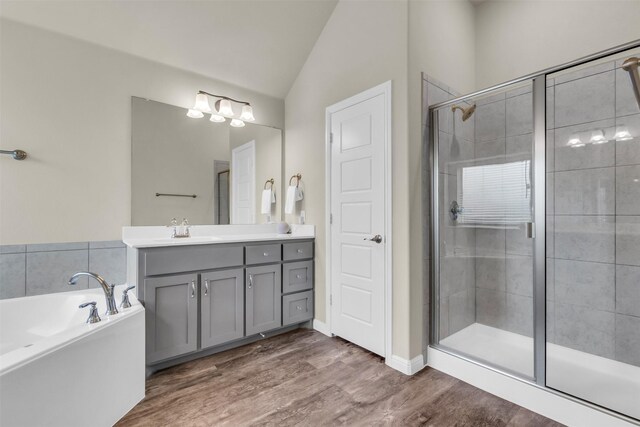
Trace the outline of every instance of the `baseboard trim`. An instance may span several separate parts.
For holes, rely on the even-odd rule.
[[[385,359],[385,363],[390,367],[406,375],[413,375],[418,372],[425,367],[424,362],[424,358],[422,354],[421,354],[410,360],[401,357],[396,355],[391,355],[391,357]]]
[[[327,336],[331,337],[332,335],[327,324],[317,319],[313,319],[313,329]]]
[[[631,427],[635,424],[583,403],[509,376],[431,347],[428,350],[428,366],[452,376],[481,389],[537,413],[569,426],[596,427],[604,426],[613,427]]]

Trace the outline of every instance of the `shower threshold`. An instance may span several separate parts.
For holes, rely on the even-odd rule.
[[[547,342],[547,386],[623,414],[640,420],[640,367],[624,363]],[[477,323],[475,323],[439,341],[441,345],[461,353],[529,378],[533,377],[533,338]]]

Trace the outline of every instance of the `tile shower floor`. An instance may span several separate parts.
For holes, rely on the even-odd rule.
[[[639,367],[553,344],[547,342],[547,386],[627,415],[640,419],[640,367]],[[529,377],[533,377],[533,339],[528,337],[481,324],[475,323],[440,341],[441,345],[516,373]]]

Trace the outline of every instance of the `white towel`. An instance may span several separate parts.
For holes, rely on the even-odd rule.
[[[289,186],[287,190],[285,206],[285,213],[289,214],[293,213],[294,208],[295,204],[296,188],[296,186]]]
[[[298,186],[290,185],[287,190],[285,206],[285,213],[289,214],[293,213],[296,202],[303,200],[304,196],[302,189]]]
[[[270,214],[271,212],[271,205],[276,202],[275,201],[275,193],[270,189],[264,189],[262,193],[261,212],[263,214]]]

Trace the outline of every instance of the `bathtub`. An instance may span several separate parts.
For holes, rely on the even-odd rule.
[[[0,301],[0,426],[111,426],[145,397],[145,352],[144,307],[130,294],[131,307],[109,317],[104,314],[107,308],[102,288],[4,300]],[[96,300],[102,321],[94,324],[85,324],[90,308],[79,309],[78,304]],[[125,285],[116,287],[116,299],[119,303]]]

